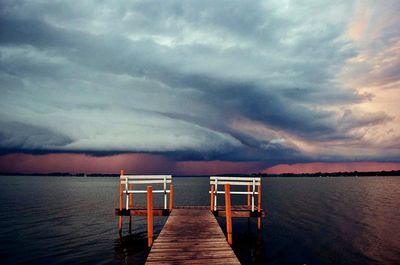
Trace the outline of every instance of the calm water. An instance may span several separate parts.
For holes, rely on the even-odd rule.
[[[242,263],[247,264],[400,264],[400,178],[393,177],[377,178],[275,178],[263,179],[263,204],[267,211],[267,218],[263,219],[261,234],[257,234],[255,220],[248,223],[247,219],[235,219],[233,227],[233,247]],[[0,176],[0,264],[140,264],[145,261],[147,253],[145,218],[134,218],[132,235],[126,229],[121,240],[118,235],[117,219],[114,215],[114,209],[118,204],[118,178],[30,177]],[[208,191],[209,187],[207,178],[174,178],[175,192],[175,201],[177,205],[209,205]],[[155,232],[159,232],[165,222],[165,218],[155,218]],[[224,218],[219,221],[224,230]]]

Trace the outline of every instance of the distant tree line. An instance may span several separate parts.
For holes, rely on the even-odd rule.
[[[26,176],[48,176],[67,177],[116,177],[118,176],[119,178],[119,174],[111,174],[93,173],[89,174],[81,173],[76,173],[58,172],[53,172],[49,173],[28,173],[30,174],[24,173],[0,173],[0,175],[7,175]]]
[[[361,172],[357,171],[349,172],[338,172],[328,173],[324,172],[308,173],[294,174],[294,173],[272,174],[261,174],[261,176],[274,177],[357,177],[378,176],[400,176],[400,170],[393,170],[391,171],[371,171]]]
[[[260,173],[246,174],[220,174],[220,176],[249,176],[272,177],[356,177],[379,176],[400,176],[400,170],[393,170],[391,171],[377,171],[361,172],[357,171],[349,172],[339,172],[329,173],[323,172],[294,174],[296,173],[271,174]],[[120,174],[112,174],[92,173],[90,174],[80,173],[53,172],[44,174],[42,173],[33,173],[29,174],[23,173],[0,173],[0,175],[13,175],[36,176],[50,176],[73,177],[118,177]],[[179,177],[193,177],[193,175],[189,175],[185,176],[181,175]],[[196,177],[207,177],[210,175],[199,175]]]

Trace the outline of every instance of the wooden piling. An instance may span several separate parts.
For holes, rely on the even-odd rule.
[[[129,193],[129,208],[133,208],[133,193]],[[129,184],[129,190],[132,191],[133,189],[133,184]]]
[[[132,209],[133,207],[133,193],[129,193],[129,208]],[[131,234],[132,228],[132,216],[129,216],[129,231]],[[133,184],[129,184],[129,190],[132,191],[133,191]]]
[[[210,200],[210,209],[213,213],[214,209],[214,197],[215,189],[214,185],[211,185],[211,189]]]
[[[173,198],[174,194],[173,190],[174,192],[173,188],[173,184],[170,184],[170,195],[169,206],[169,210],[172,211],[173,207]]]
[[[229,184],[225,184],[225,199],[226,217],[227,236],[228,237],[227,242],[228,240],[229,245],[232,245],[232,226],[231,207],[230,189],[230,185]]]
[[[122,210],[123,198],[123,187],[121,178],[124,174],[124,170],[121,170],[120,173],[120,182],[119,199],[119,209]],[[119,216],[119,230],[121,233],[122,229],[122,216]]]
[[[148,235],[148,247],[151,247],[153,243],[153,201],[152,186],[147,186],[147,217]]]
[[[258,230],[262,229],[261,228],[261,181],[259,186],[258,184],[258,198],[257,207],[259,216],[258,219]]]
[[[248,194],[247,195],[247,206],[250,207],[251,201],[250,203],[251,199],[250,192],[251,191],[250,184],[248,184],[247,189]]]

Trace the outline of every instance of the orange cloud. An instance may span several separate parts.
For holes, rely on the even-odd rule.
[[[363,39],[369,23],[371,16],[371,10],[369,6],[360,2],[357,3],[357,7],[356,9],[357,11],[353,19],[349,25],[348,29],[347,34],[350,38],[357,41]]]

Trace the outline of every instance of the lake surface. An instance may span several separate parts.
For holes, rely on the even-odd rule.
[[[261,233],[257,233],[255,220],[248,222],[247,218],[233,219],[233,249],[243,264],[400,264],[400,177],[367,177],[365,178],[267,178],[262,180],[262,202],[267,217],[263,219]],[[113,211],[118,205],[118,178],[105,178],[0,176],[0,264],[144,264],[147,255],[146,222],[145,217],[134,217],[132,235],[129,234],[127,221],[124,221],[124,236],[119,238],[116,218]],[[209,205],[209,178],[174,178],[175,198],[175,205]],[[155,233],[159,233],[166,219],[162,217],[155,217]],[[245,197],[233,199],[233,203],[245,202]],[[225,232],[225,221],[222,217],[219,222]],[[144,198],[137,198],[138,203],[145,202]]]

